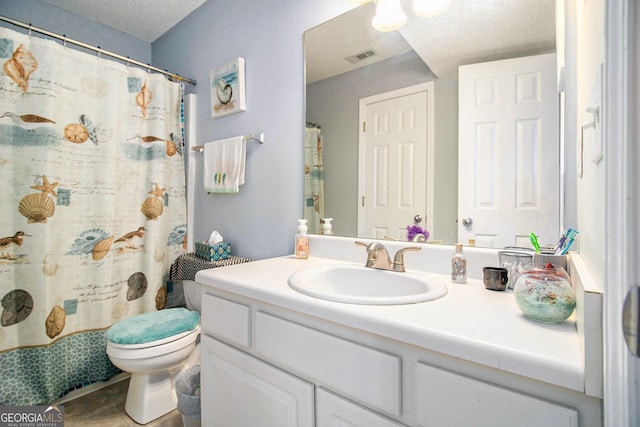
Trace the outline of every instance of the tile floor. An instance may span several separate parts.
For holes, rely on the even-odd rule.
[[[126,414],[124,407],[129,380],[127,379],[111,385],[108,387],[64,403],[65,427],[124,427],[141,426]],[[175,410],[145,426],[150,427],[183,427],[182,417],[179,411]]]

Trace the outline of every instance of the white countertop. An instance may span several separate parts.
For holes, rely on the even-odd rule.
[[[288,286],[287,280],[291,274],[302,268],[325,264],[352,263],[327,257],[313,256],[306,260],[295,259],[292,255],[197,272],[196,280],[205,285],[287,309],[416,346],[580,392],[584,392],[584,366],[575,321],[575,314],[566,322],[559,324],[545,324],[526,319],[516,305],[511,291],[499,292],[486,290],[475,272],[471,272],[467,284],[454,284],[446,274],[435,274],[448,285],[448,294],[437,300],[416,304],[381,306],[348,304],[326,301],[298,293]],[[480,260],[486,264],[489,258],[480,256]],[[407,270],[412,269],[407,255]],[[477,267],[479,260],[468,263]]]

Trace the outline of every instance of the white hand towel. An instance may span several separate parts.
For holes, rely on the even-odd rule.
[[[245,176],[246,148],[246,142],[243,136],[239,136],[221,140],[215,141],[204,144],[204,185],[205,191],[212,193],[238,193],[240,185],[244,184]]]

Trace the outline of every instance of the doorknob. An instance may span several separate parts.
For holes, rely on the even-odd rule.
[[[634,286],[628,292],[623,305],[622,322],[624,337],[629,351],[637,357],[640,357],[640,287]]]
[[[419,214],[418,214],[414,216],[414,219],[413,217],[415,223],[418,224],[422,221],[422,216]]]
[[[472,225],[473,223],[473,222],[472,218],[468,217],[467,218],[463,218],[462,221],[461,220],[463,226],[468,227]]]

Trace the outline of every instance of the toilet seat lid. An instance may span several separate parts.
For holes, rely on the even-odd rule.
[[[178,334],[191,331],[198,327],[200,320],[200,316],[198,312],[191,311],[184,308],[172,308],[134,316],[118,322],[110,327],[107,331],[107,340],[113,343],[120,344],[142,344],[156,341],[168,338]]]

